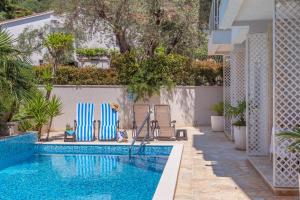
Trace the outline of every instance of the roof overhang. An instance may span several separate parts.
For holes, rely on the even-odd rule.
[[[275,4],[275,0],[221,0],[220,8],[219,13],[219,29],[229,29],[233,26],[234,22],[241,21],[248,21],[267,20],[271,20],[273,17],[273,11]]]
[[[208,54],[211,55],[224,54],[224,52],[228,52],[231,51],[232,47],[232,43],[231,30],[214,30],[216,31],[212,31],[211,36],[209,39],[208,46]]]

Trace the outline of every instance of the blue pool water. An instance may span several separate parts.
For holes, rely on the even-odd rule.
[[[137,151],[138,147],[133,148],[133,157],[128,157],[128,146],[124,145],[78,145],[74,143],[76,145],[35,144],[37,138],[35,134],[29,133],[19,136],[0,139],[0,200],[60,200],[64,199],[73,200],[111,200],[118,199],[127,200],[152,199],[172,148],[172,146],[147,146]]]
[[[0,170],[0,190],[1,192],[0,199],[6,200],[15,199],[25,200],[56,199],[75,199],[106,200],[121,199],[126,200],[133,199],[152,199],[168,157],[166,156],[134,156],[130,158],[124,155],[94,155],[90,154],[82,155],[74,155],[52,154],[44,155],[36,154],[22,162],[4,169]]]

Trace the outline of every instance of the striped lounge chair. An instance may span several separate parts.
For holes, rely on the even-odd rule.
[[[117,138],[117,131],[119,124],[118,117],[118,113],[116,110],[112,109],[109,103],[104,103],[102,104],[101,105],[101,114],[99,122],[99,134],[98,139],[101,141],[109,141],[116,140]]]
[[[94,104],[92,103],[78,103],[77,106],[76,112],[77,120],[74,121],[75,132],[76,136],[76,141],[93,141],[95,138],[95,129],[94,110]]]

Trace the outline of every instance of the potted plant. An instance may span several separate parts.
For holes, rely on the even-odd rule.
[[[237,106],[233,106],[229,105],[228,107],[229,115],[235,119],[237,120],[233,123],[234,140],[236,148],[240,150],[245,150],[246,148],[246,122],[245,118],[246,106],[246,101],[239,101]]]
[[[223,117],[224,109],[224,104],[223,102],[219,102],[219,103],[213,105],[211,109],[216,115],[211,116],[211,121],[212,131],[224,131],[224,115]]]
[[[0,97],[0,131],[2,135],[7,136],[11,135],[15,135],[19,133],[18,128],[19,122],[14,119],[14,116],[16,113],[18,105],[18,103],[17,99],[10,94],[4,92],[2,94],[4,95]]]
[[[288,149],[288,151],[290,151],[294,153],[300,153],[300,128],[296,127],[298,128],[294,128],[294,130],[290,131],[284,131],[276,135],[282,139],[290,139],[294,141],[287,147]],[[299,189],[300,187],[300,167],[298,166],[297,172],[298,170]]]

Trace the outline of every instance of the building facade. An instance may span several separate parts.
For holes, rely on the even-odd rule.
[[[288,152],[287,148],[292,141],[279,139],[276,134],[282,131],[291,130],[295,127],[300,125],[300,30],[300,0],[213,0],[210,19],[209,54],[214,55],[224,55],[224,103],[234,105],[241,100],[246,100],[247,104],[247,152],[249,158],[258,157],[267,161],[273,158],[270,164],[271,176],[269,181],[275,192],[280,188],[298,189],[298,175],[297,170],[300,166],[300,154]],[[232,119],[226,117],[225,124],[225,133],[233,139],[231,123]]]
[[[64,25],[64,21],[63,17],[55,15],[54,11],[49,11],[28,16],[16,19],[0,22],[0,28],[5,30],[8,32],[16,39],[26,30],[40,30],[48,27],[51,28],[45,31],[50,31],[55,28],[62,28]],[[95,48],[116,49],[118,48],[115,41],[114,36],[111,32],[107,31],[89,31],[84,32],[85,39],[76,40],[74,43],[75,48]],[[101,68],[109,68],[110,64],[110,58],[106,56],[88,59],[90,58],[83,59],[75,54],[74,57],[75,61],[79,67],[91,66],[95,66]],[[39,65],[44,63],[44,56],[47,52],[45,48],[38,52],[33,52],[29,59],[33,65]]]

